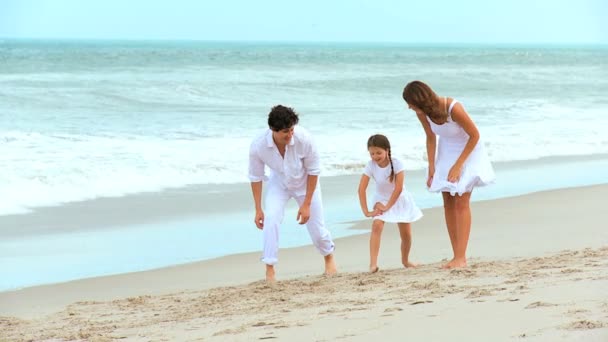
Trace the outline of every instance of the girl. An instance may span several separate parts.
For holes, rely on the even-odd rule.
[[[456,100],[451,98],[438,96],[428,85],[420,81],[413,81],[406,85],[403,92],[403,97],[409,108],[416,112],[418,118],[426,134],[426,144],[428,159],[428,171],[427,186],[431,192],[441,192],[443,196],[445,218],[454,256],[452,260],[442,267],[447,268],[462,267],[466,266],[466,251],[469,238],[471,224],[470,197],[474,187],[488,184],[494,181],[495,176],[492,166],[486,153],[483,144],[479,143],[480,136],[477,128],[461,104]],[[437,147],[436,134],[440,137]]]
[[[370,237],[370,272],[374,273],[378,271],[377,261],[383,227],[385,222],[397,223],[400,232],[402,264],[406,267],[416,267],[409,260],[409,253],[412,239],[410,222],[416,221],[422,217],[422,213],[413,200],[411,196],[404,187],[404,166],[400,160],[391,156],[391,150],[389,141],[385,135],[372,135],[368,140],[367,146],[371,159],[366,166],[360,181],[358,192],[361,208],[365,217],[373,217],[372,230]],[[370,178],[373,178],[376,184],[376,192],[374,196],[374,206],[372,211],[368,210],[366,191]]]

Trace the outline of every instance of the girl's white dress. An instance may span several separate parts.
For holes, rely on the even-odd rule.
[[[483,143],[480,139],[471,153],[463,165],[460,179],[455,183],[447,181],[449,171],[461,154],[469,138],[469,136],[460,125],[452,120],[451,113],[454,106],[458,101],[454,99],[448,108],[448,118],[446,123],[440,125],[435,123],[427,116],[429,122],[432,130],[439,137],[435,161],[435,173],[429,191],[434,192],[448,192],[453,196],[456,194],[461,195],[464,193],[472,191],[474,187],[487,185],[492,183],[495,179],[495,174],[491,163],[485,150]]]
[[[407,223],[416,221],[424,215],[415,203],[410,193],[406,190],[404,181],[403,189],[395,204],[387,211],[380,215],[372,218],[386,222],[395,223]],[[391,172],[390,162],[384,169],[370,159],[364,170],[364,174],[375,180],[376,187],[371,206],[378,202],[380,202],[386,206],[392,194],[395,187],[395,183],[388,180]],[[404,165],[399,159],[393,157],[392,160],[395,175],[404,171]]]

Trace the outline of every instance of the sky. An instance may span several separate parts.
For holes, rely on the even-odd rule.
[[[608,1],[604,0],[360,0],[170,0],[0,0],[0,38],[114,39],[256,41],[360,42],[536,44],[608,44]]]

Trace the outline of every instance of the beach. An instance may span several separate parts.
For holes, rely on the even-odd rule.
[[[1,39],[0,44],[0,228],[0,341],[243,341],[273,339],[290,341],[449,340],[496,341],[608,341],[607,226],[603,216],[608,188],[608,100],[608,50],[603,46],[432,45],[424,44],[185,41]],[[267,112],[277,103],[294,107],[319,149],[325,222],[336,242],[337,277],[322,277],[322,259],[310,244],[309,235],[296,221],[297,206],[289,202],[281,229],[277,284],[266,285],[260,256],[262,233],[253,225],[253,200],[247,176],[249,146],[253,138],[267,129]],[[427,160],[424,131],[401,95],[406,82],[424,79],[441,95],[458,99],[473,119],[496,172],[496,184],[474,190],[472,197],[473,222],[466,269],[449,271],[438,268],[452,255],[439,195],[430,193],[425,188]],[[405,185],[425,214],[414,226],[411,260],[421,265],[415,269],[401,268],[397,227],[385,226],[377,274],[368,274],[368,240],[371,221],[363,220],[357,196],[360,175],[369,157],[365,140],[377,132],[390,138],[392,155],[405,163]]]
[[[463,269],[443,270],[438,267],[451,256],[441,208],[426,209],[424,218],[413,226],[412,260],[422,262],[416,269],[400,268],[398,231],[389,226],[384,229],[379,262],[381,269],[377,274],[367,274],[368,252],[368,233],[337,239],[335,254],[340,273],[333,277],[322,276],[322,260],[311,245],[281,250],[276,284],[268,285],[263,280],[263,266],[259,261],[259,253],[245,253],[160,269],[39,286],[0,293],[0,340],[107,341],[115,340],[142,341],[245,341],[263,339],[306,341],[367,341],[375,338],[390,341],[409,339],[431,341],[457,340],[488,341],[605,341],[608,337],[608,232],[602,216],[608,184],[548,191],[472,203],[474,221],[469,248],[469,266]],[[370,221],[352,222],[352,229],[369,230]]]

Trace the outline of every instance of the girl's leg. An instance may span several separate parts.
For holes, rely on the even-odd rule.
[[[471,223],[471,217],[470,202],[471,192],[465,193],[461,196],[455,196],[455,208],[457,224],[457,228],[456,237],[457,235],[454,259],[444,266],[448,268],[464,267],[467,265],[466,258],[466,252],[470,235]]]
[[[373,220],[372,227],[372,231],[370,235],[370,272],[374,273],[378,271],[377,261],[378,257],[381,239],[381,235],[384,225],[384,221],[380,220]]]
[[[443,199],[444,205],[444,214],[451,244],[454,256],[456,255],[457,235],[457,224],[455,196],[451,196],[449,192],[442,192]]]
[[[409,261],[409,255],[411,247],[412,241],[411,223],[398,223],[399,230],[401,239],[401,251],[402,263],[404,267],[416,267],[416,265]]]

